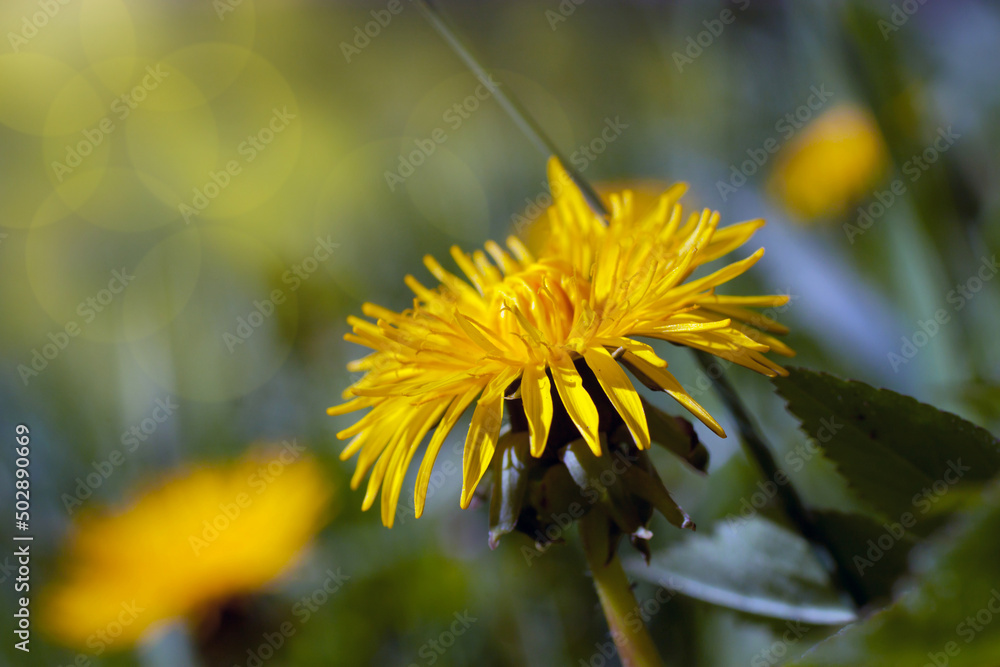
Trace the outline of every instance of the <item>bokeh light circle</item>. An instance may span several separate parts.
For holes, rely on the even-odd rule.
[[[0,96],[0,123],[19,131],[38,136],[47,134],[62,135],[80,131],[102,115],[101,100],[92,85],[75,70],[64,62],[45,55],[23,51],[18,53],[0,55],[0,90],[19,92]]]
[[[178,396],[206,402],[228,401],[253,391],[274,376],[288,357],[298,322],[297,294],[279,280],[286,266],[270,249],[246,234],[218,226],[192,228],[200,237],[201,262],[197,280],[184,306],[167,325],[152,335],[129,341],[129,346],[140,367],[159,385]],[[166,257],[183,249],[187,241],[176,241],[178,247],[158,250]],[[157,271],[150,269],[149,276],[155,276]]]
[[[400,186],[391,191],[385,176],[394,169],[399,158],[400,138],[371,142],[346,154],[331,171],[317,201],[315,219],[316,234],[331,232],[344,249],[336,262],[328,263],[327,269],[344,290],[361,301],[370,299],[373,293],[391,293],[399,290],[400,280],[407,266],[419,266],[419,255],[414,255],[422,230],[412,222],[414,217],[410,200]],[[385,267],[399,267],[399,271],[388,271]]]
[[[0,227],[23,229],[46,224],[62,217],[69,211],[69,207],[56,196],[48,178],[51,174],[51,163],[39,150],[37,137],[15,132],[9,132],[5,138],[4,150],[0,157],[0,163],[8,166],[0,183],[0,199],[3,203],[4,215],[0,217]]]
[[[128,129],[129,153],[137,169],[158,179],[170,194],[166,202],[184,213],[185,220],[226,218],[250,211],[264,203],[279,190],[292,173],[300,151],[302,131],[299,106],[289,84],[273,65],[259,55],[247,54],[247,63],[237,79],[207,105],[174,112],[168,118],[153,111],[137,112]],[[239,47],[220,45],[223,52],[243,52]]]
[[[164,203],[164,196],[156,196],[168,192],[168,188],[149,175],[124,167],[108,167],[90,196],[74,209],[78,214],[96,226],[120,232],[142,232],[183,220],[180,212]],[[79,174],[79,178],[87,178],[87,172]]]
[[[228,90],[242,74],[255,55],[253,51],[240,45],[222,42],[205,42],[183,47],[166,55],[162,60],[164,64],[182,73],[194,82],[207,100],[214,99]]]
[[[136,36],[132,18],[128,8],[123,0],[80,0],[79,15],[79,25],[80,39],[83,49],[99,80],[113,90],[129,84],[135,76]]]
[[[487,194],[478,178],[467,164],[442,145],[427,160],[423,167],[416,170],[406,183],[405,192],[416,208],[430,224],[442,232],[456,243],[478,247],[486,240],[489,228],[489,206]],[[410,142],[403,141],[404,147]]]
[[[133,280],[134,270],[142,258],[157,241],[153,234],[125,234],[97,227],[73,212],[57,221],[30,229],[25,245],[26,267],[30,289],[45,312],[61,327],[74,321],[79,327],[81,337],[89,340],[111,342],[123,340],[125,335],[122,320],[125,293],[132,290],[141,291],[154,285],[142,285]]]
[[[200,276],[202,259],[201,234],[197,228],[189,227],[174,233],[158,242],[139,262],[133,271],[138,289],[130,289],[124,295],[123,322],[124,338],[131,341],[145,338],[162,330],[181,313],[194,293]]]

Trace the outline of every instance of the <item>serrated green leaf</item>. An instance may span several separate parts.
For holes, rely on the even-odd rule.
[[[818,625],[840,625],[856,619],[853,610],[831,586],[828,575],[814,554],[811,547],[802,537],[761,516],[745,520],[717,524],[711,537],[694,534],[654,556],[649,566],[639,559],[627,560],[627,568],[632,576],[677,590],[688,596],[748,613]]]
[[[793,664],[798,667],[883,667],[937,665],[952,667],[984,667],[997,664],[1000,653],[1000,561],[997,557],[997,537],[1000,533],[1000,488],[993,486],[980,507],[961,517],[951,526],[914,551],[917,583],[892,606],[846,628],[836,635],[820,643],[805,656]]]
[[[791,367],[789,376],[772,380],[778,391],[786,399],[788,409],[799,419],[803,430],[823,447],[826,456],[834,462],[852,487],[884,518],[898,521],[907,514],[914,518],[914,532],[926,534],[939,524],[937,507],[952,489],[967,489],[992,479],[1000,470],[1000,442],[987,431],[961,418],[887,389],[878,389],[859,381],[846,381],[827,374]]]

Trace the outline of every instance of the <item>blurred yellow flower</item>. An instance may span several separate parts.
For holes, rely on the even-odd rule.
[[[765,222],[756,219],[718,230],[719,214],[708,209],[685,216],[678,202],[687,186],[673,185],[650,206],[640,208],[631,190],[609,194],[611,215],[608,226],[594,214],[554,157],[548,166],[555,202],[548,212],[549,237],[537,260],[516,236],[507,240],[511,254],[492,241],[481,250],[468,255],[454,246],[450,254],[468,280],[451,274],[429,255],[423,261],[440,285],[431,290],[409,275],[404,280],[416,296],[412,309],[399,313],[366,302],[362,311],[377,322],[349,317],[353,331],[344,338],[375,350],[348,367],[366,374],[343,393],[346,403],[327,410],[332,416],[372,407],[371,411],[337,437],[353,439],[341,455],[345,459],[359,453],[352,489],[372,470],[362,507],[369,509],[381,489],[382,521],[391,527],[405,473],[424,436],[437,424],[416,478],[415,515],[422,513],[432,466],[444,440],[465,410],[478,397],[464,448],[462,507],[467,507],[494,454],[506,398],[518,385],[530,434],[530,455],[540,458],[546,447],[555,401],[560,401],[594,455],[601,456],[598,412],[575,364],[587,364],[642,450],[651,442],[640,398],[619,362],[648,386],[664,390],[721,436],[724,430],[683,388],[650,346],[634,337],[653,338],[702,350],[771,376],[785,371],[763,355],[770,350],[791,356],[791,349],[765,332],[785,333],[783,326],[747,308],[784,305],[787,296],[719,296],[714,288],[748,270],[763,255],[763,249],[742,260],[696,280],[685,282],[694,270],[742,245]],[[762,331],[738,322],[751,322]]]
[[[99,654],[110,648],[127,648],[152,626],[163,621],[190,617],[218,602],[261,588],[291,566],[322,525],[332,492],[316,461],[302,454],[302,447],[292,442],[279,447],[256,449],[232,464],[196,469],[172,478],[142,495],[122,511],[86,515],[79,521],[67,552],[65,576],[46,590],[41,612],[46,630],[63,643]]]
[[[852,205],[863,199],[885,174],[888,163],[887,151],[875,120],[868,111],[857,107],[844,105],[831,109],[810,124],[781,151],[769,183],[770,190],[793,215],[807,220],[838,217],[846,213]]]

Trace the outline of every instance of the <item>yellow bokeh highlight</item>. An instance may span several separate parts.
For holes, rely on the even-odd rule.
[[[79,28],[80,0],[4,0],[0,5],[0,25],[3,29],[0,33],[4,52],[45,54],[68,63],[76,63],[80,53]]]
[[[769,189],[794,216],[808,220],[841,216],[870,192],[885,174],[888,162],[887,151],[874,118],[866,109],[844,105],[824,113],[810,124],[781,151],[769,182]]]
[[[80,0],[79,17],[80,38],[83,48],[99,79],[112,89],[129,84],[135,76],[136,35],[131,16],[127,7],[123,0]]]
[[[198,128],[208,128],[208,137],[192,134],[190,124],[182,129],[195,141],[176,143],[169,155],[154,163],[162,169],[169,159],[187,158],[186,151],[194,150],[203,153],[211,148],[211,141],[214,136],[214,121],[199,90],[180,73],[159,62],[137,58],[117,58],[98,63],[81,71],[67,88],[87,86],[100,95],[98,101],[87,115],[87,124],[81,129],[66,135],[47,130],[42,146],[49,181],[55,186],[57,194],[71,208],[80,212],[99,188],[108,189],[104,181],[115,148],[127,142],[127,127],[134,118],[141,127],[143,113],[161,119],[177,109],[202,109],[195,123]],[[168,201],[177,196],[164,192],[167,184],[150,174],[150,181],[136,189],[145,193],[156,192],[161,200]],[[153,216],[144,214],[134,225],[95,222],[118,228],[144,229],[148,227]],[[128,77],[111,85],[101,81],[101,71],[132,72]],[[122,196],[136,198],[141,194],[121,191]],[[205,164],[210,164],[215,156],[210,154]],[[167,121],[163,121],[167,132],[171,129]],[[50,114],[49,126],[55,126]],[[142,173],[139,177],[146,179],[148,174]]]
[[[0,123],[18,131],[38,136],[68,134],[82,130],[102,114],[99,96],[92,85],[67,64],[49,56],[27,52],[0,55],[0,92]]]
[[[294,566],[327,518],[332,488],[317,463],[295,441],[253,450],[238,461],[229,464],[198,468],[172,476],[115,511],[82,514],[66,554],[63,579],[52,585],[40,601],[42,626],[55,638],[70,646],[93,652],[97,648],[120,650],[133,645],[145,632],[163,622],[194,617],[208,606],[261,589]]]
[[[184,11],[177,11],[176,3],[162,2],[135,4],[131,5],[136,25],[142,25],[142,45],[147,47],[148,53],[167,54],[190,45],[198,45],[218,42],[252,49],[257,31],[257,13],[254,0],[210,0],[184,5]],[[210,67],[209,63],[201,64]]]
[[[184,47],[170,53],[163,58],[164,64],[183,73],[197,85],[205,98],[211,100],[226,92],[240,76],[254,55],[253,51],[240,45],[222,42],[205,42]]]
[[[81,131],[97,122],[106,113],[106,106],[103,102],[100,90],[92,79],[83,72],[78,72],[58,91],[48,110],[43,131],[44,136],[48,137]]]
[[[337,242],[343,241],[339,228],[329,223],[329,218],[313,221],[313,214],[319,193],[319,187],[332,168],[356,143],[356,133],[344,122],[338,122],[335,109],[331,109],[331,114],[304,114],[301,119],[303,137],[297,161],[291,174],[277,194],[255,208],[242,213],[234,219],[239,221],[240,229],[253,236],[286,258],[303,257],[315,245],[317,236],[332,234]],[[348,253],[338,253],[335,260],[322,263],[321,272],[327,273],[330,267],[341,262]]]
[[[169,111],[181,111],[208,104],[208,100],[199,87],[185,72],[163,59],[137,58],[123,58],[97,63],[89,69],[95,78],[100,78],[98,70],[109,68],[113,66],[131,70],[133,76],[114,85],[105,84],[110,94],[106,111],[124,125],[136,110]]]
[[[56,194],[68,207],[74,210],[80,209],[101,185],[109,165],[113,140],[107,125],[100,117],[88,123],[87,127],[69,134],[48,134],[42,138],[41,152],[45,165],[46,181],[53,187]]]
[[[225,124],[219,123],[220,155],[215,169],[199,174],[201,182],[195,187],[208,198],[211,184],[219,184],[219,193],[201,213],[205,218],[222,218],[236,216],[256,208],[274,196],[290,176],[298,160],[302,137],[302,116],[295,94],[285,77],[265,58],[253,53],[240,75],[232,85],[211,102],[217,118],[225,118]],[[218,175],[225,170],[231,178],[220,181]]]
[[[127,132],[130,156],[137,169],[154,177],[167,188],[157,191],[166,194],[164,201],[182,213],[185,222],[232,217],[255,209],[275,194],[291,175],[299,155],[302,132],[301,116],[295,96],[289,84],[276,68],[263,58],[238,47],[223,45],[205,45],[220,59],[245,60],[232,81],[222,74],[225,85],[207,78],[206,74],[183,69],[184,59],[167,58],[163,62],[186,79],[211,90],[203,95],[207,103],[166,113],[140,107],[130,120]]]

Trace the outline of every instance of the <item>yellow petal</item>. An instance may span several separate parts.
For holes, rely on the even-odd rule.
[[[550,364],[557,390],[563,404],[568,414],[595,455],[600,457],[601,449],[598,435],[599,417],[595,404],[583,386],[582,380],[574,365],[572,360],[568,354],[562,354],[554,357]]]
[[[399,497],[406,474],[413,456],[431,427],[440,417],[446,407],[443,402],[425,404],[420,408],[411,420],[407,423],[400,447],[394,460],[390,463],[390,470],[387,478],[384,483],[381,508],[383,524],[390,529],[393,525]]]
[[[746,296],[722,295],[713,295],[699,300],[699,303],[706,304],[718,304],[738,306],[774,307],[783,306],[788,303],[791,297],[788,295],[768,295]]]
[[[505,275],[513,275],[517,273],[522,269],[519,263],[515,260],[494,241],[490,240],[484,246]]]
[[[336,434],[338,439],[344,440],[355,436],[373,426],[379,418],[384,417],[384,411],[374,409],[365,415],[351,426],[340,431]]]
[[[424,260],[425,267],[438,279],[440,283],[446,287],[462,301],[477,302],[480,298],[480,294],[471,286],[467,282],[445,270],[436,259],[429,255],[425,255]]]
[[[622,351],[628,351],[652,365],[663,368],[667,367],[667,362],[659,357],[651,346],[643,342],[623,337],[618,338],[603,338],[595,339],[594,342],[616,350],[615,358],[622,353],[617,353],[617,348],[622,348]]]
[[[769,346],[771,352],[788,357],[793,357],[796,355],[795,351],[782,341],[767,334],[762,334],[758,336],[760,341]]]
[[[463,394],[454,398],[438,425],[425,453],[418,472],[414,493],[415,515],[418,519],[422,514],[426,499],[428,484],[435,460],[442,444],[464,411],[480,391],[480,387],[473,386]]]
[[[564,201],[569,201],[579,205],[586,207],[586,201],[582,194],[576,186],[570,175],[556,156],[551,156],[547,162],[547,175],[551,190],[556,194],[557,203]]]
[[[452,258],[480,294],[485,294],[483,277],[470,257],[457,246],[452,246],[450,250]]]
[[[503,281],[503,273],[495,265],[490,262],[485,253],[481,251],[477,250],[472,255],[473,262],[483,278],[484,282],[487,287],[492,287]]]
[[[360,453],[356,467],[350,483],[352,489],[357,489],[366,474],[390,442],[393,434],[392,424],[394,423],[395,413],[386,408],[381,414],[383,418],[370,429],[362,433],[357,437],[361,438]],[[359,447],[357,442],[352,441],[351,447],[355,449]]]
[[[662,390],[680,403],[720,437],[726,437],[725,431],[711,415],[693,398],[686,391],[679,382],[669,371],[651,365],[627,351],[622,357],[623,361],[640,376],[640,380],[647,382],[650,388]]]
[[[661,333],[683,333],[709,331],[713,331],[723,329],[730,328],[732,323],[732,319],[722,319],[722,320],[698,322],[691,322],[675,324],[658,325],[653,327],[656,332]]]
[[[731,225],[716,231],[710,242],[699,255],[698,259],[699,263],[706,263],[723,256],[741,246],[750,239],[757,230],[765,226],[765,221],[761,219],[755,219]]]
[[[643,449],[649,448],[650,440],[647,423],[639,395],[623,370],[603,347],[594,347],[586,350],[585,355],[586,362],[597,378],[609,399],[626,423],[638,448]]]
[[[349,459],[363,447],[366,438],[364,434],[360,434],[352,439],[350,443],[344,448],[339,457],[341,461],[345,461]]]
[[[463,484],[460,504],[463,510],[469,506],[476,487],[490,465],[502,422],[504,390],[516,374],[515,369],[509,369],[494,378],[485,389],[476,406],[465,443],[463,457]]]
[[[758,329],[772,333],[783,334],[789,333],[788,327],[754,310],[724,303],[714,303],[708,299],[699,301],[699,305],[706,310],[717,312],[733,319],[745,322]]]
[[[524,265],[530,264],[534,262],[534,256],[523,242],[517,237],[512,235],[507,238],[507,244],[517,259],[519,261]]]
[[[717,286],[733,279],[744,273],[756,263],[764,254],[764,249],[760,248],[750,256],[742,260],[733,263],[709,275],[683,284],[670,294],[673,299],[697,293]]]
[[[544,367],[529,366],[524,368],[521,384],[521,396],[524,410],[529,426],[531,456],[540,457],[546,445],[553,414],[550,383]]]
[[[339,405],[331,407],[327,409],[327,414],[331,416],[342,415],[371,406],[375,402],[367,398],[354,398]]]
[[[362,510],[367,511],[373,505],[383,481],[398,450],[402,445],[403,428],[394,432],[386,448],[376,462],[369,478],[365,496],[362,503]]]
[[[483,349],[486,353],[494,355],[500,355],[501,351],[489,340],[479,326],[475,322],[459,312],[455,312],[455,321],[476,345]]]

